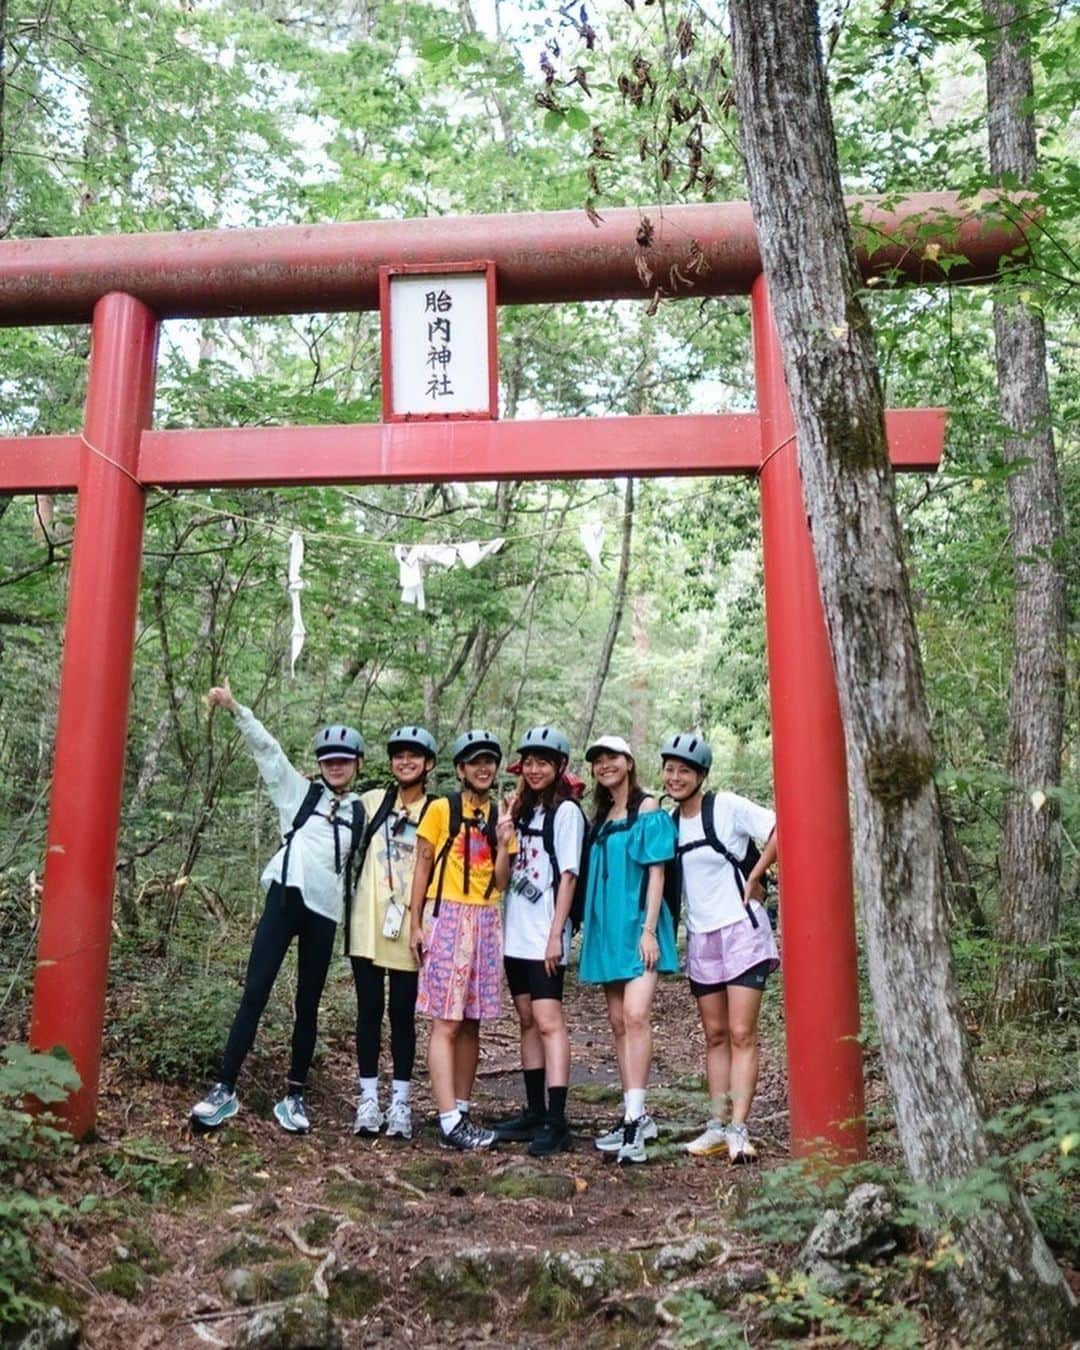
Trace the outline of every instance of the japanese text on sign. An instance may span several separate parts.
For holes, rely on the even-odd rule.
[[[398,275],[390,278],[390,323],[393,414],[399,416],[466,414],[488,415],[490,406],[487,283],[483,273],[449,273],[438,275]]]

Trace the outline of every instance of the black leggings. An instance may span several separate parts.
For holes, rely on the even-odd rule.
[[[287,951],[294,937],[298,940],[297,980],[289,1084],[304,1085],[316,1044],[318,1010],[332,954],[336,929],[335,922],[306,908],[300,889],[273,884],[268,891],[266,904],[253,939],[241,1003],[232,1025],[222,1062],[220,1081],[234,1088],[244,1060],[253,1043],[258,1024]]]
[[[412,1076],[416,1050],[415,1007],[418,989],[418,972],[382,968],[367,958],[351,957],[357,1000],[356,1046],[359,1075],[363,1078],[378,1077],[381,1031],[385,1007],[385,975],[389,975],[389,1002],[390,1040],[394,1080],[409,1081]]]

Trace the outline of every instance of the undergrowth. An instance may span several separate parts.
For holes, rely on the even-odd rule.
[[[65,1099],[81,1081],[66,1055],[33,1053],[22,1044],[12,1044],[0,1051],[0,1324],[22,1322],[37,1304],[25,1291],[32,1285],[36,1265],[34,1237],[46,1222],[62,1220],[69,1208],[55,1196],[34,1194],[34,1183],[41,1180],[50,1165],[72,1142],[46,1108]]]

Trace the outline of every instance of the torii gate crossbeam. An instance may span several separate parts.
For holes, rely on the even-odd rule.
[[[721,416],[182,431],[150,430],[159,319],[165,315],[294,312],[314,308],[363,308],[375,303],[364,278],[381,263],[454,261],[456,251],[495,258],[501,302],[641,295],[633,239],[640,212],[610,212],[602,230],[585,233],[577,215],[425,220],[275,230],[0,243],[0,324],[94,321],[84,435],[0,440],[0,491],[79,490],[31,1035],[35,1047],[68,1046],[84,1083],[66,1110],[75,1133],[86,1134],[94,1125],[146,486],[756,472],[761,480],[775,785],[784,881],[785,994],[793,1150],[803,1154],[821,1143],[850,1156],[865,1150],[847,788],[839,705],[802,497],[780,356],[748,208],[729,206],[658,209],[654,258],[681,258],[693,238],[704,261],[696,294],[750,292],[759,412]],[[893,240],[868,261],[928,280],[909,240],[931,211],[944,221],[946,245],[957,252],[955,200],[937,195],[877,222]],[[932,468],[940,459],[945,413],[928,410],[890,414],[890,449],[897,467]],[[1022,242],[996,218],[992,230],[963,225],[967,279],[987,279],[999,257]]]

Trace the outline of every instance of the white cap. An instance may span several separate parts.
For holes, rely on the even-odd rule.
[[[605,751],[622,754],[633,760],[633,753],[630,746],[624,738],[614,735],[600,737],[589,746],[585,753],[585,760],[591,764],[598,754]]]

